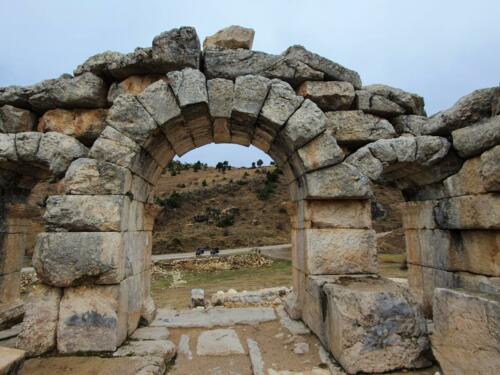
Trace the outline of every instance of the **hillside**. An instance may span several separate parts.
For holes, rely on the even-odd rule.
[[[210,247],[229,248],[270,245],[290,242],[290,228],[288,216],[283,204],[288,200],[288,189],[282,176],[276,181],[274,193],[269,194],[268,200],[260,200],[257,194],[265,188],[266,174],[274,170],[273,166],[258,168],[233,168],[224,172],[211,167],[195,171],[191,169],[177,171],[174,176],[167,170],[162,176],[154,191],[158,202],[164,207],[156,219],[153,236],[153,250],[155,254],[193,251],[199,247]],[[399,190],[386,187],[375,187],[376,202],[373,207],[374,228],[377,232],[379,251],[385,253],[404,253],[404,240],[398,204],[404,200]]]

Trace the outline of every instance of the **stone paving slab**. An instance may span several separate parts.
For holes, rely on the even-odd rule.
[[[235,331],[231,329],[217,329],[215,330],[206,331],[200,334],[198,338],[196,351],[198,355],[205,356],[226,356],[236,354],[246,354],[242,346],[239,338]]]
[[[205,328],[210,328],[218,326],[231,326],[237,324],[255,325],[261,323],[276,320],[276,315],[273,308],[236,308],[232,309],[216,308],[211,309],[179,310],[159,310],[156,318],[151,324],[152,327],[156,326],[174,328],[194,328],[198,327]]]

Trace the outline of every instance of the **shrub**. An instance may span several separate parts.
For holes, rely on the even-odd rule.
[[[207,181],[204,179],[202,182],[202,186],[204,187],[208,186]]]

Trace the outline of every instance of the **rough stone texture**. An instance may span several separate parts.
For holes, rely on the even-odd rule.
[[[111,163],[96,160],[87,158],[81,158],[74,161],[67,170],[64,180],[64,187],[66,194],[79,195],[107,195],[111,194],[124,195],[131,191],[132,180],[132,176],[129,170]]]
[[[323,57],[309,51],[301,45],[295,45],[288,48],[283,54],[284,57],[296,59],[306,64],[316,70],[323,72],[328,80],[337,81],[345,81],[351,83],[358,90],[361,86],[361,80],[359,74]]]
[[[182,27],[161,33],[153,39],[152,48],[138,48],[133,52],[125,55],[117,52],[108,51],[91,57],[75,69],[74,74],[78,76],[86,72],[90,72],[108,78],[121,80],[136,74],[162,74],[187,67],[199,68],[200,58],[200,43],[194,27]]]
[[[135,75],[127,78],[119,83],[115,82],[111,84],[107,96],[108,102],[112,104],[117,97],[123,94],[138,95],[142,93],[148,86],[155,82],[159,80],[164,80],[168,79],[164,76],[156,75]]]
[[[482,152],[500,143],[500,116],[496,116],[472,126],[459,129],[452,132],[453,146],[461,157],[469,157],[480,154]]]
[[[16,134],[15,139],[15,145],[17,153],[18,158],[23,161],[30,162],[36,161],[37,152],[39,147],[40,141],[42,134],[35,132],[24,132]]]
[[[434,210],[434,216],[440,228],[447,229],[500,229],[500,196],[495,194],[485,194],[481,195],[471,195],[449,198],[440,200],[438,205]]]
[[[155,327],[184,328],[192,328],[199,327],[210,328],[216,326],[231,326],[237,324],[246,324],[253,325],[264,322],[275,320],[276,316],[273,308],[234,308],[230,309],[218,308],[213,308],[206,310],[184,310],[180,311],[160,310],[157,317],[151,325]]]
[[[24,362],[25,357],[25,353],[24,351],[12,348],[0,347],[0,375],[20,375]]]
[[[57,336],[57,347],[59,352],[66,353],[113,351],[125,340],[127,330],[126,314],[124,314],[127,296],[121,289],[119,284],[112,286],[85,286],[65,289],[60,306]]]
[[[120,195],[100,196],[72,195],[64,195],[62,196],[52,196],[47,199],[47,208],[43,218],[48,229],[54,231],[60,230],[77,231],[119,231],[126,230],[129,225],[128,219],[129,213],[130,201],[128,197]]]
[[[409,263],[431,267],[448,271],[466,271],[478,274],[494,276],[500,276],[500,234],[495,231],[480,231],[474,230],[460,231],[426,230],[413,230],[407,229],[405,233],[407,257]]]
[[[87,156],[88,149],[72,137],[55,132],[49,132],[42,135],[40,140],[36,155],[36,159],[48,165],[51,171],[56,175],[62,175],[69,166],[72,161],[78,158]]]
[[[346,110],[351,109],[355,96],[355,92],[352,84],[346,82],[326,81],[328,82],[308,81],[302,84],[297,90],[297,94],[314,102],[324,111]]]
[[[166,327],[143,327],[136,330],[130,337],[131,340],[167,340],[170,334]]]
[[[10,105],[5,105],[0,108],[0,133],[13,133],[28,132],[33,130],[36,120],[36,116],[28,110],[17,108]]]
[[[371,205],[369,200],[306,200],[304,210],[304,222],[296,224],[292,223],[292,226],[298,229],[307,228],[314,228],[318,229],[329,228],[338,228],[371,229],[372,225],[371,216]],[[292,219],[296,215],[291,215]]]
[[[465,161],[459,172],[449,177],[443,181],[443,189],[445,194],[450,197],[473,194],[480,194],[486,192],[485,184],[482,174],[481,176],[482,166],[481,158],[477,157]],[[494,171],[494,166],[490,171]],[[485,168],[488,169],[488,163]],[[500,168],[498,165],[496,168]]]
[[[379,139],[392,138],[397,135],[391,123],[384,119],[359,111],[340,111],[338,112],[326,112],[326,123],[328,128],[331,129],[333,135],[339,144],[354,145],[360,145],[375,141]]]
[[[500,301],[498,296],[472,293],[459,290],[440,289],[435,290],[434,303],[434,328],[432,338],[433,352],[444,372],[452,374],[496,374],[500,365],[500,330],[497,319],[500,315]]]
[[[102,79],[91,73],[86,73],[77,77],[71,77],[63,76],[59,79],[43,81],[32,88],[33,93],[29,98],[29,104],[36,112],[43,112],[50,109],[61,108],[99,108],[107,106],[107,87],[105,83]]]
[[[323,112],[310,100],[306,99],[302,104],[288,120],[285,126],[278,136],[278,142],[284,145],[288,153],[291,154],[291,151],[296,150],[300,148],[326,130],[326,118]]]
[[[59,312],[59,305],[62,294],[62,290],[41,284],[36,286],[31,293],[25,309],[25,314],[22,325],[22,330],[17,339],[17,347],[25,350],[28,356],[38,356],[51,351],[56,348],[56,335]]]
[[[361,110],[366,113],[368,113],[388,118],[391,118],[405,113],[405,109],[396,103],[390,100],[383,96],[374,94],[366,90],[360,90],[356,92],[356,109]]]
[[[106,114],[106,110],[101,109],[91,110],[70,110],[56,109],[45,112],[39,121],[37,130],[40,132],[58,132],[76,138],[86,146],[90,146],[98,137],[106,125],[105,120]]]
[[[471,125],[491,115],[493,97],[495,93],[496,88],[488,88],[474,91],[470,94],[460,99],[450,108],[437,114],[429,119],[429,121],[424,128],[423,134],[442,135],[448,135],[454,130]]]
[[[207,81],[207,85],[209,102],[209,108],[210,114],[214,121],[213,125],[214,139],[215,143],[229,143],[231,139],[230,121],[234,98],[234,83],[230,80],[219,78],[218,78]]]
[[[241,48],[249,50],[252,49],[253,41],[255,33],[253,29],[234,25],[223,29],[219,31],[213,35],[205,38],[203,44],[203,48],[206,49],[212,46],[217,46],[222,48],[235,49]]]
[[[245,353],[240,341],[235,331],[231,329],[218,329],[214,330],[202,332],[199,336],[196,350],[198,355],[203,356],[224,356],[236,354],[243,354]]]
[[[302,163],[304,171],[310,171],[340,163],[344,158],[344,152],[338,145],[334,137],[328,131],[321,134],[301,148],[293,155],[298,155],[297,159]],[[295,160],[294,156],[291,160]]]
[[[145,341],[132,341],[127,344],[120,347],[117,351],[113,353],[113,357],[131,357],[129,356],[149,357],[149,356],[162,358],[165,362],[169,362],[175,355],[177,351],[175,344],[170,341],[166,340],[147,340]]]
[[[307,190],[305,194],[310,198],[325,199],[325,198],[348,199],[359,199],[368,198],[372,195],[369,179],[363,175],[354,167],[346,163],[343,163],[338,165],[305,174],[306,186]]]
[[[406,92],[400,89],[380,84],[374,84],[374,85],[363,86],[363,90],[368,92],[373,96],[372,101],[376,100],[377,97],[386,99],[396,104],[403,109],[405,114],[425,116],[424,104],[424,100],[421,96],[411,93]]]
[[[395,117],[391,119],[391,123],[398,134],[411,134],[417,136],[422,135],[424,131],[426,125],[429,120],[426,116],[412,115],[401,115]]]
[[[374,156],[373,155],[368,146],[364,146],[346,158],[345,162],[355,167],[362,173],[373,181],[377,181],[382,174],[384,170],[384,166],[381,161]]]
[[[304,255],[294,254],[292,249],[292,256],[295,266],[307,273],[311,275],[342,274],[350,274],[377,273],[376,245],[375,232],[371,230],[359,229],[332,229],[310,229],[300,230],[296,232],[297,250],[302,251],[302,247],[299,242],[305,242]],[[292,244],[295,240],[292,232]],[[305,240],[300,240],[303,235]],[[300,259],[303,255],[304,259]]]
[[[422,361],[422,354],[429,348],[429,341],[427,337],[425,320],[417,303],[409,291],[404,287],[386,279],[367,279],[360,278],[342,280],[337,283],[328,283],[323,287],[328,297],[328,330],[329,348],[334,356],[348,373],[365,372],[369,373],[390,371],[396,369],[422,367],[429,365],[428,361]]]
[[[483,181],[484,189],[487,191],[500,191],[500,145],[485,152],[481,155],[481,166],[480,173],[482,177]]]
[[[71,233],[65,232],[58,233],[42,233],[38,235],[33,259],[33,263],[39,278],[49,285],[65,287],[80,284],[91,280],[96,283],[105,284],[111,284],[119,282],[123,278],[124,270],[123,242],[121,233],[103,232],[90,233],[76,232]]]

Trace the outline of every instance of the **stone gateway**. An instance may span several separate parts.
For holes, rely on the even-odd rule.
[[[159,177],[173,157],[213,142],[256,146],[273,158],[286,177],[290,192],[289,213],[292,225],[293,293],[286,307],[292,316],[302,319],[349,374],[427,367],[430,347],[446,374],[469,373],[493,374],[500,364],[500,87],[481,89],[459,100],[453,107],[428,119],[421,96],[385,85],[363,86],[359,74],[300,46],[291,46],[279,56],[251,50],[254,31],[233,26],[206,39],[203,51],[194,27],[173,29],[155,37],[151,46],[126,54],[108,51],[91,57],[68,75],[26,87],[0,87],[0,326],[16,319],[26,310],[18,346],[32,356],[54,351],[61,353],[113,352],[135,331],[141,318],[152,322],[156,312],[150,295],[152,230],[156,211],[152,191]],[[371,221],[372,184],[389,184],[402,189],[406,198],[404,217],[410,288],[378,276],[376,240]],[[32,260],[42,284],[25,307],[20,299],[20,271],[25,250],[30,247],[32,222],[36,217],[40,225]],[[36,201],[37,181],[50,180],[49,199]],[[428,336],[426,317],[436,321],[431,341]]]

